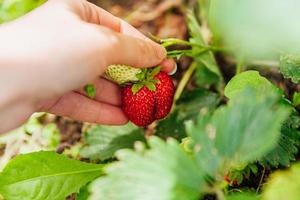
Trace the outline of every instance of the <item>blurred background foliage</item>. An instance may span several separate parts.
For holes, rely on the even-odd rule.
[[[233,52],[237,57],[242,57],[249,62],[258,61],[278,61],[281,54],[295,54],[300,52],[300,42],[299,38],[300,32],[300,23],[299,25],[300,14],[299,10],[300,6],[300,1],[296,0],[263,0],[265,1],[257,0],[225,0],[210,0],[209,15],[210,28],[214,34],[215,40],[220,42],[227,47],[238,49]]]
[[[45,2],[47,0],[0,0],[0,23],[7,22],[5,21],[10,21],[20,16],[21,16],[35,8]]]

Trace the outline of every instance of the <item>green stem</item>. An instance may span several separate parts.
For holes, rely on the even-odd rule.
[[[167,53],[167,57],[172,58],[179,56],[186,55],[190,55],[192,52],[192,50],[175,50],[171,51],[168,51]]]
[[[237,64],[236,71],[236,75],[241,73],[243,70],[243,62],[238,62]]]
[[[188,41],[175,38],[171,38],[167,39],[161,39],[160,41],[161,45],[165,47],[165,48],[173,45],[181,45],[190,46],[205,47],[205,46],[197,44],[197,43],[190,42]]]
[[[166,48],[170,46],[177,45],[183,45],[192,47],[196,47],[205,49],[213,51],[229,51],[231,50],[227,48],[214,46],[202,45],[195,43],[179,39],[174,38],[171,38],[167,39],[163,39],[159,40],[159,44],[160,42],[162,46]]]
[[[182,78],[179,83],[176,91],[174,97],[173,109],[175,108],[175,104],[176,102],[180,97],[184,89],[191,77],[197,66],[197,64],[198,63],[194,62],[189,66],[188,70],[187,70]]]
[[[242,72],[244,67],[244,59],[243,58],[239,58],[238,61],[236,68],[236,75]]]
[[[267,168],[263,167],[263,171],[260,179],[259,184],[256,190],[256,194],[258,194],[263,181],[265,174],[266,169]]]

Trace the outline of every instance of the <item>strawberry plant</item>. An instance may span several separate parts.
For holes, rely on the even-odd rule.
[[[35,115],[25,125],[13,132],[0,137],[0,200],[61,200],[66,199],[89,200],[281,200],[299,200],[300,175],[299,154],[300,143],[299,86],[299,55],[292,50],[286,52],[287,46],[282,46],[282,51],[273,51],[267,56],[265,46],[270,41],[257,38],[259,30],[246,41],[242,39],[251,32],[246,22],[252,19],[250,15],[244,16],[250,9],[254,9],[258,1],[231,1],[199,0],[196,4],[193,0],[174,8],[170,8],[147,25],[159,24],[168,16],[179,15],[186,21],[182,24],[188,27],[188,36],[181,38],[172,37],[162,38],[151,35],[152,39],[166,48],[168,57],[176,60],[179,67],[178,72],[170,77],[157,66],[147,69],[135,68],[117,63],[108,67],[103,77],[120,85],[123,110],[131,122],[123,126],[110,126],[86,124],[80,124],[79,129],[74,122],[66,121],[44,113]],[[9,21],[29,11],[44,1],[26,1],[4,0],[0,2],[0,22]],[[95,97],[96,87],[89,83],[84,89],[90,98]],[[239,23],[233,19],[241,20],[246,31],[233,32]],[[240,45],[232,45],[236,37],[242,41]],[[241,11],[231,10],[233,2]],[[264,12],[258,9],[260,17]],[[278,6],[272,5],[276,11]],[[265,26],[257,27],[265,30]],[[283,40],[290,41],[290,37]],[[261,46],[256,43],[262,42]]]

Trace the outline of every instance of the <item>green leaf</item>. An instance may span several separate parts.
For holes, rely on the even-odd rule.
[[[269,165],[274,167],[278,167],[280,165],[285,166],[289,166],[291,161],[295,160],[295,156],[298,151],[297,142],[299,139],[299,132],[289,124],[298,116],[294,115],[294,116],[287,120],[283,125],[281,129],[281,134],[280,139],[276,147],[259,161],[264,165]],[[247,88],[251,88],[256,92],[255,96],[260,96],[268,94],[281,94],[281,91],[265,78],[259,75],[258,71],[247,71],[237,75],[229,82],[225,88],[225,94],[229,99],[238,98],[240,93]],[[282,102],[286,99],[282,98]],[[294,124],[297,123],[298,119]]]
[[[202,80],[203,76],[203,68],[204,66],[207,70],[205,72],[206,74],[210,74],[210,80],[213,80],[213,82],[209,82],[209,84],[213,83],[219,86],[222,85],[223,79],[221,73],[217,64],[214,57],[213,53],[209,51],[200,55],[198,54],[203,51],[203,47],[202,49],[201,46],[193,46],[192,49],[192,56],[196,62],[197,62],[198,66],[196,73],[197,79],[201,85],[203,84]],[[188,25],[191,37],[190,42],[205,46],[206,45],[204,40],[201,34],[200,26],[195,17],[192,13],[188,13]]]
[[[120,149],[128,148],[132,148],[136,141],[145,141],[142,129],[139,128],[130,123],[126,124],[128,125],[122,126],[94,126],[87,131],[84,136],[85,146],[81,149],[80,154],[82,157],[87,158],[94,160],[98,159],[102,161],[113,157],[116,151]]]
[[[90,195],[88,188],[89,185],[86,185],[82,187],[79,192],[76,196],[76,200],[88,200],[88,199]]]
[[[84,89],[88,97],[92,98],[93,99],[96,95],[96,87],[94,85],[90,84],[89,84],[85,86]]]
[[[239,185],[243,182],[244,179],[249,179],[251,173],[256,174],[258,170],[257,165],[253,163],[251,163],[251,164],[239,166],[235,166],[235,167],[231,169],[227,172],[226,173],[229,177],[230,180],[234,180],[231,184],[236,185],[233,182],[236,181],[238,186]]]
[[[143,83],[135,83],[134,85],[133,83],[132,89],[132,93],[135,94],[141,89],[145,86],[144,85]]]
[[[270,82],[265,78],[260,75],[258,71],[248,71],[241,73],[232,78],[226,86],[225,89],[224,93],[227,98],[231,99],[236,97],[240,97],[238,95],[246,88],[251,88],[255,91],[257,96],[266,95],[264,94],[270,93],[274,93],[278,92],[279,89],[278,89]]]
[[[197,85],[208,88],[209,86],[219,82],[219,76],[212,72],[206,67],[201,63],[197,62],[197,68],[195,72],[195,78],[196,76],[195,82],[196,80]]]
[[[144,80],[147,72],[147,69],[142,69],[141,72],[136,74],[136,78],[141,81]]]
[[[149,78],[152,79],[150,78],[154,78],[154,76],[155,76],[161,71],[161,67],[159,66],[154,68],[153,68],[149,74]]]
[[[300,133],[298,129],[300,124],[300,118],[298,114],[297,113],[293,113],[284,123],[281,128],[281,134],[280,139],[278,144],[274,149],[261,159],[259,160],[261,164],[265,165],[269,165],[273,167],[283,166],[287,167],[290,166],[291,161],[295,161],[299,146],[300,146],[299,141],[300,143]]]
[[[271,175],[271,177],[266,185],[262,196],[264,200],[298,200],[300,195],[300,165],[299,163],[295,165],[292,168],[287,171],[276,172],[276,173]]]
[[[202,169],[212,176],[219,170],[223,171],[234,166],[239,166],[257,160],[274,148],[278,141],[280,136],[280,128],[283,122],[287,118],[290,109],[278,103],[278,96],[268,96],[264,98],[256,99],[254,91],[249,89],[240,94],[239,97],[229,102],[227,106],[220,107],[212,114],[200,114],[196,123],[191,122],[187,123],[187,131],[196,144],[194,149],[198,163]]]
[[[156,137],[152,137],[149,141],[150,150],[139,150],[138,152],[134,152],[131,150],[123,150],[119,152],[117,157],[120,161],[110,165],[105,169],[107,176],[100,178],[91,184],[90,190],[92,194],[90,200],[106,199],[113,200],[154,200],[182,200],[184,199],[195,200],[199,199],[201,189],[204,183],[202,176],[201,170],[198,169],[194,160],[182,150],[178,143],[173,139],[169,139],[166,143]]]
[[[203,89],[198,88],[193,90],[184,92],[180,98],[177,102],[177,108],[179,111],[179,118],[182,119],[193,119],[197,117],[199,112],[201,111],[203,112],[204,111],[208,112],[213,110],[216,108],[220,101],[220,99],[219,95],[213,92]]]
[[[287,55],[282,55],[280,58],[280,63],[279,67],[280,71],[286,79],[290,79],[295,83],[299,83],[300,79],[300,56],[297,56],[289,54]]]
[[[184,121],[179,119],[178,116],[178,112],[180,111],[176,110],[175,111],[168,115],[168,117],[164,119],[159,121],[157,126],[155,135],[159,136],[161,138],[166,139],[170,137],[176,138],[176,139],[180,140],[185,137],[186,137],[185,127],[184,125]]]
[[[237,193],[230,195],[226,197],[226,200],[257,200],[261,199],[256,195],[251,193]]]
[[[293,94],[293,105],[296,107],[300,105],[300,93],[296,92]]]
[[[21,155],[11,160],[0,175],[0,193],[5,199],[12,200],[63,200],[67,196],[75,192],[78,192],[81,187],[102,174],[102,165],[90,164],[70,159],[62,155],[51,152],[43,151],[45,152],[39,152]]]
[[[249,164],[248,166],[253,174],[257,174],[258,170],[258,168],[256,164]]]
[[[156,91],[156,87],[155,84],[149,81],[147,81],[146,80],[145,85],[150,91]]]

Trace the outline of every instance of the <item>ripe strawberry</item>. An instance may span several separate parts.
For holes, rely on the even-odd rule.
[[[164,72],[161,72],[155,76],[155,80],[156,79],[160,81],[156,84],[155,101],[156,99],[156,108],[155,119],[161,119],[165,117],[170,111],[173,103],[173,99],[175,90],[174,85],[169,75]]]
[[[131,121],[138,126],[146,126],[152,123],[155,119],[154,120],[155,102],[154,93],[151,91],[146,87],[141,88],[136,94],[133,94],[132,90],[132,86],[126,86],[126,87],[122,89],[122,108],[124,112],[130,120]]]
[[[130,66],[124,65],[111,65],[106,69],[105,73],[106,77],[111,80],[119,84],[122,84],[131,82],[135,82],[139,80],[137,76],[138,74],[142,72],[142,69],[136,68]]]
[[[129,119],[131,121],[135,124],[139,126],[146,126],[150,124],[155,120],[161,119],[165,117],[170,112],[173,102],[174,93],[175,91],[173,83],[170,77],[164,72],[160,72],[155,69],[146,75],[146,80],[137,83],[133,85],[128,85],[122,89],[122,109]]]
[[[224,179],[229,185],[237,186],[238,184],[238,183],[237,179],[231,180],[229,176],[230,175],[226,175],[225,174]]]

